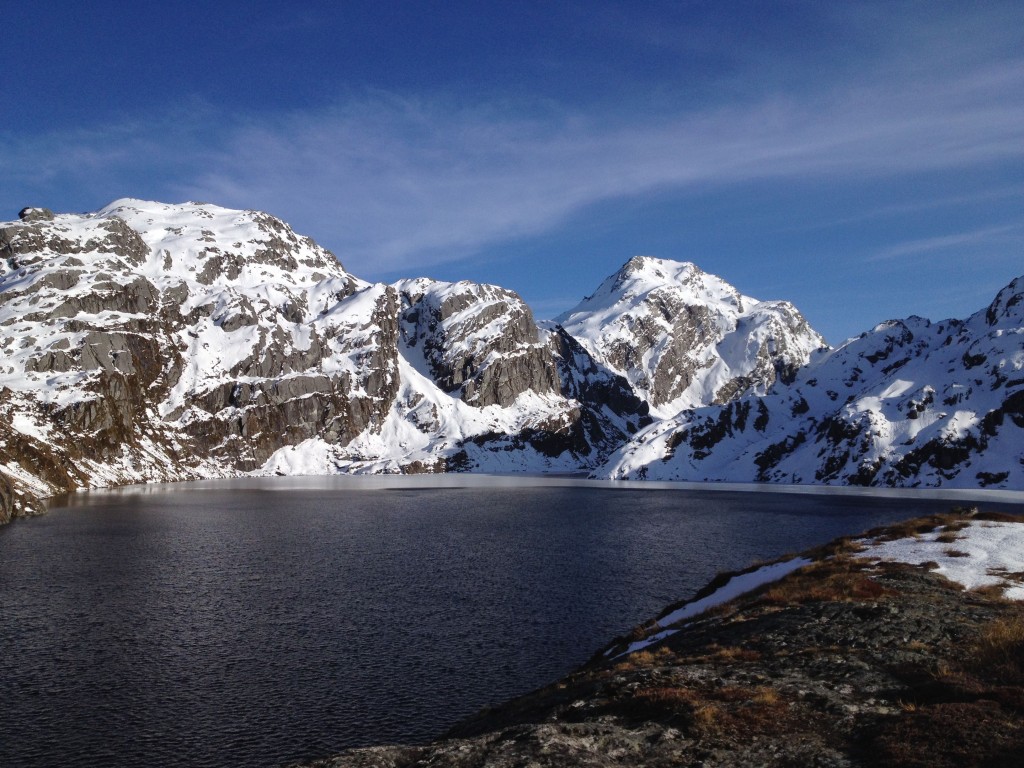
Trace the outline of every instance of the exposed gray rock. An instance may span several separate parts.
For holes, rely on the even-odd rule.
[[[408,347],[418,349],[427,363],[435,382],[445,391],[457,393],[464,402],[479,407],[491,405],[510,406],[523,392],[558,393],[560,386],[556,366],[548,348],[540,342],[535,321],[528,307],[516,293],[495,286],[467,283],[443,283],[420,279],[397,284],[402,299],[402,338]]]
[[[1004,289],[990,306],[966,320],[930,321],[917,317],[888,321],[833,350],[819,353],[806,367],[779,375],[779,383],[763,395],[741,395],[742,409],[717,405],[683,411],[623,448],[609,461],[608,476],[656,479],[717,480],[891,486],[942,485],[1018,488],[1024,479],[1024,416],[1019,415],[1024,398],[1024,376],[1020,372],[1024,318],[1020,277]],[[756,419],[745,418],[755,406],[760,413]],[[758,365],[774,364],[760,356]]]
[[[18,215],[21,220],[26,222],[45,221],[52,221],[54,218],[54,214],[50,209],[35,207],[26,207],[21,210]]]
[[[600,285],[597,292],[555,320],[606,367],[628,380],[636,395],[650,403],[653,410],[667,416],[685,407],[728,402],[746,393],[765,393],[777,380],[791,381],[794,370],[805,363],[812,351],[826,344],[789,302],[761,302],[741,295],[734,287],[692,265],[636,256]]]

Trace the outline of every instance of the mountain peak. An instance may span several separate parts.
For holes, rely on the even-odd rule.
[[[617,274],[621,275],[640,274],[650,274],[660,277],[670,277],[677,279],[704,274],[698,266],[691,262],[682,262],[644,255],[636,255],[626,262]]]
[[[650,286],[655,287],[667,284],[682,285],[691,285],[700,282],[702,278],[709,277],[724,284],[720,279],[704,272],[693,262],[682,262],[648,256],[639,255],[631,258],[611,277],[617,285],[631,284],[634,289]]]
[[[993,326],[1004,320],[1013,320],[1018,322],[1024,318],[1024,275],[1013,280],[999,292],[986,311],[986,320],[989,325]]]
[[[614,273],[606,278],[591,295],[587,296],[575,307],[555,318],[555,322],[564,325],[574,316],[582,312],[594,312],[602,309],[620,311],[623,302],[637,303],[645,301],[650,294],[668,290],[685,292],[689,297],[690,302],[703,304],[723,301],[736,305],[742,304],[743,298],[734,287],[719,277],[703,272],[696,264],[640,255],[632,257]]]
[[[154,269],[179,273],[181,277],[208,283],[248,279],[257,282],[267,279],[270,271],[274,272],[273,279],[291,280],[306,283],[332,277],[351,279],[335,256],[309,238],[297,234],[284,222],[270,214],[253,210],[237,210],[202,202],[166,203],[130,198],[121,198],[82,218],[102,221],[121,220],[141,237],[154,255]]]
[[[598,360],[631,383],[637,396],[649,402],[655,415],[671,415],[682,408],[730,400],[751,389],[762,390],[774,383],[780,371],[788,371],[807,362],[811,352],[825,345],[823,340],[788,302],[763,302],[741,295],[732,285],[690,263],[637,255],[604,281],[593,294],[555,320]]]

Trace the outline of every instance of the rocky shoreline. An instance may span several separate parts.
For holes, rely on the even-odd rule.
[[[472,716],[429,745],[362,748],[310,764],[310,768],[438,766],[752,766],[1024,766],[1024,602],[1015,601],[1024,573],[996,570],[982,562],[987,555],[963,544],[969,533],[1024,525],[1020,518],[961,510],[839,540],[802,555],[811,563],[715,606],[714,596],[741,574],[724,574],[687,604],[703,599],[714,607],[673,624],[672,617],[687,614],[683,603],[598,652],[589,663],[555,684]],[[878,560],[881,543],[914,539],[943,562],[974,557],[990,583],[970,590],[943,575],[936,560],[918,563]]]

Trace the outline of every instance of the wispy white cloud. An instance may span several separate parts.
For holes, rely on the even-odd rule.
[[[944,196],[942,195],[875,207],[866,207],[851,215],[805,223],[797,227],[786,228],[782,231],[797,231],[820,230],[873,220],[891,218],[944,209],[961,209],[965,207],[1011,199],[1024,199],[1024,185],[1017,184],[1007,186],[974,190],[966,194]]]
[[[1019,243],[1024,242],[1024,223],[979,229],[933,237],[922,238],[906,241],[884,248],[870,257],[868,261],[879,261],[919,255],[956,248],[986,244],[996,244]]]
[[[102,195],[147,194],[270,210],[334,249],[350,268],[367,275],[416,269],[466,256],[502,240],[542,233],[589,206],[611,200],[676,189],[696,189],[768,179],[789,183],[807,179],[846,182],[907,174],[1020,163],[1024,156],[1024,57],[979,63],[955,75],[942,65],[941,45],[924,57],[935,65],[929,74],[916,59],[913,75],[875,71],[811,92],[764,94],[722,106],[662,110],[657,116],[576,110],[549,104],[494,102],[483,104],[433,95],[415,99],[382,92],[337,102],[333,107],[283,114],[227,115],[205,103],[182,104],[157,117],[89,131],[29,138],[0,133],[0,173],[28,188],[79,185],[108,202]],[[876,258],[892,258],[944,246],[935,237],[933,244],[897,244]]]
[[[996,72],[980,71],[952,82],[917,83],[908,91],[850,90],[807,102],[781,98],[647,122],[641,116],[609,125],[592,116],[558,112],[530,118],[496,109],[469,109],[384,96],[318,114],[298,114],[237,128],[207,171],[185,190],[192,194],[239,204],[257,200],[261,206],[329,225],[320,233],[338,245],[346,257],[392,269],[454,258],[497,240],[541,232],[590,204],[667,189],[727,184],[758,179],[861,179],[997,163],[1024,158],[1024,100],[1005,98],[1010,91],[1024,93],[1024,62]]]

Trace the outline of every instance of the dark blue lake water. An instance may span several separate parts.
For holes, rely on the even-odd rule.
[[[427,487],[412,482],[388,488],[340,479],[237,481],[173,486],[171,490],[81,494],[45,516],[0,527],[0,766],[271,766],[373,743],[424,741],[480,707],[535,688],[568,672],[613,638],[700,587],[716,573],[895,520],[952,506],[944,500],[626,488],[473,478],[466,487]],[[995,503],[983,506],[1021,512],[1020,504]]]

